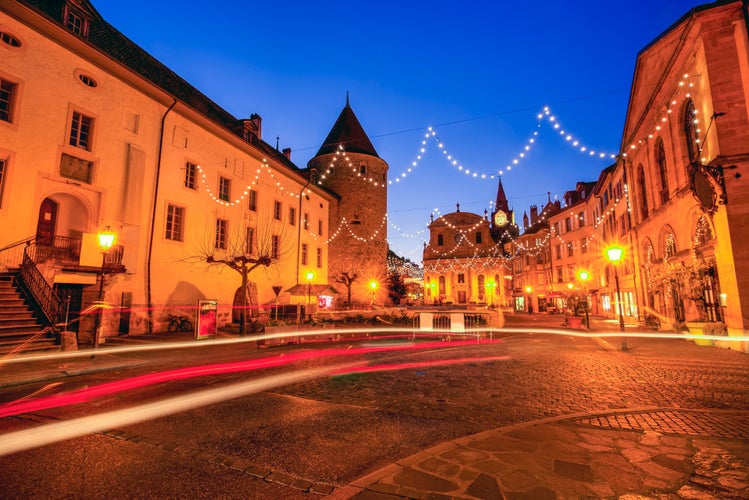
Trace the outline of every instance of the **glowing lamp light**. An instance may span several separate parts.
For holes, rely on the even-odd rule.
[[[376,281],[371,281],[369,286],[370,286],[371,289],[374,290],[376,289],[378,285]]]
[[[607,258],[613,263],[617,263],[621,260],[623,253],[623,248],[617,246],[613,246],[606,249]]]
[[[590,274],[589,272],[585,270],[582,270],[578,272],[578,278],[582,281],[588,281],[589,277],[590,279]]]
[[[115,238],[115,234],[110,230],[110,226],[106,226],[104,230],[97,234],[98,242],[101,251],[105,253],[109,251],[114,244]]]

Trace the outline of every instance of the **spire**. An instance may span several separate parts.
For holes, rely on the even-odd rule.
[[[495,203],[495,211],[500,209],[505,212],[509,212],[509,208],[508,201],[505,194],[502,183],[501,177],[499,177],[498,189],[497,190],[497,195]]]
[[[346,104],[329,133],[323,144],[315,156],[319,156],[336,152],[339,146],[343,146],[344,150],[351,153],[359,153],[379,157],[376,151],[364,130],[350,106],[348,93],[347,91]]]

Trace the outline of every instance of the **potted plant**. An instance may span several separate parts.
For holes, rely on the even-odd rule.
[[[564,295],[567,313],[566,322],[569,327],[575,329],[581,329],[583,318],[587,311],[587,295],[584,289],[572,288]]]
[[[706,322],[703,326],[703,334],[707,336],[728,336],[728,330],[725,324],[721,321],[714,321],[712,322]],[[709,340],[719,347],[729,349],[730,347],[730,342],[726,340],[705,339]]]

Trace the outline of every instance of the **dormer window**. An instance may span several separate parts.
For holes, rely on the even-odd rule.
[[[16,48],[20,47],[21,43],[18,39],[6,32],[0,31],[0,41],[1,41],[11,47]]]
[[[63,14],[63,23],[65,27],[73,33],[84,38],[88,38],[89,24],[89,20],[80,9],[77,8],[70,4],[68,4],[64,7]]]

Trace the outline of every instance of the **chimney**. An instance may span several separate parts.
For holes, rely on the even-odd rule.
[[[287,159],[291,160],[291,148],[284,148],[282,151],[282,153]]]
[[[250,117],[250,121],[253,127],[253,132],[258,139],[262,139],[261,126],[262,128],[262,119],[259,114],[253,113]]]

